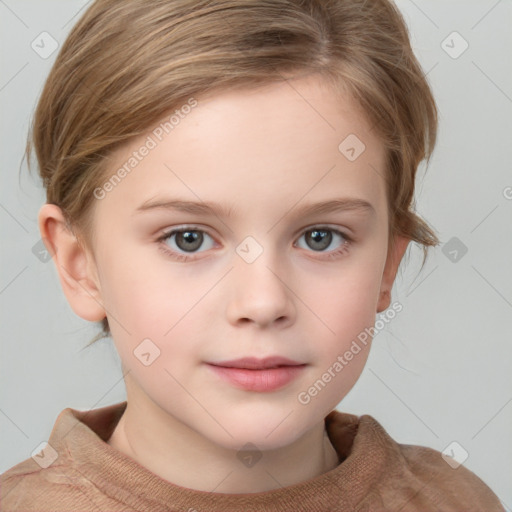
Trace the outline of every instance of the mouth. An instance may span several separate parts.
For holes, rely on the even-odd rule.
[[[306,364],[281,356],[271,356],[261,359],[254,357],[245,357],[234,360],[215,362],[209,362],[210,365],[228,368],[234,368],[250,370],[267,370],[285,367],[290,367],[303,366]]]
[[[302,372],[302,370],[309,365],[284,358],[268,358],[263,360],[252,358],[245,358],[231,361],[224,361],[216,363],[207,363],[207,365],[220,380],[244,391],[261,392],[271,392],[282,388],[300,376]]]
[[[308,365],[290,366],[284,366],[271,369],[265,369],[259,370],[209,365],[210,369],[221,381],[244,391],[259,392],[270,392],[275,391],[284,387],[300,376],[303,370]]]

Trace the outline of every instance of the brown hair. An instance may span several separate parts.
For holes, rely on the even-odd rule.
[[[414,211],[414,190],[417,167],[422,160],[431,157],[437,134],[437,110],[429,85],[411,48],[407,27],[398,9],[388,0],[154,0],[95,0],[84,13],[65,40],[46,81],[34,115],[25,153],[30,169],[30,152],[34,146],[48,203],[59,205],[70,228],[89,248],[93,238],[91,223],[95,189],[101,186],[109,171],[108,156],[121,145],[142,134],[166,112],[186,103],[188,99],[223,90],[264,85],[303,73],[317,73],[357,102],[387,149],[386,181],[389,216],[390,251],[393,247],[393,234],[399,234],[423,245],[425,263],[428,247],[440,244],[434,232]],[[103,333],[90,342],[111,334],[106,317],[102,322]]]

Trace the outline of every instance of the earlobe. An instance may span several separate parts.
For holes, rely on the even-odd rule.
[[[71,307],[76,314],[86,320],[95,322],[100,321],[106,316],[101,297],[100,289],[95,264],[91,256],[79,242],[74,234],[68,227],[62,211],[56,204],[44,204],[39,212],[38,219],[39,228],[43,241],[55,264],[64,293]]]
[[[389,307],[391,302],[391,290],[401,261],[410,241],[410,239],[397,235],[395,235],[395,245],[393,250],[388,255],[385,266],[381,283],[381,287],[379,297],[377,308],[377,312],[380,313]]]

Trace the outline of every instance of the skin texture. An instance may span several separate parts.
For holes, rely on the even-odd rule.
[[[198,105],[118,184],[94,205],[94,247],[83,250],[65,224],[59,207],[45,204],[39,212],[40,232],[55,253],[54,260],[65,295],[76,314],[89,321],[100,321],[106,314],[125,374],[128,406],[108,443],[166,480],[187,488],[225,493],[260,492],[291,485],[319,475],[336,467],[339,461],[324,429],[324,417],[339,404],[358,379],[367,360],[370,342],[307,404],[300,404],[297,394],[308,390],[365,329],[374,325],[376,313],[389,307],[393,281],[409,240],[396,238],[396,251],[388,256],[388,219],[384,181],[384,148],[355,104],[336,95],[321,78],[312,75],[251,90],[219,93],[198,100]],[[252,392],[236,388],[215,376],[204,362],[280,354],[308,365],[296,380],[273,392]],[[188,201],[213,201],[232,209],[230,218],[161,210],[134,212],[144,201],[173,196]],[[375,209],[374,215],[351,211],[296,216],[296,210],[305,204],[343,197],[355,197],[369,201]],[[185,226],[201,229],[205,240],[189,253],[176,236],[160,242],[156,239],[171,229]],[[306,230],[327,225],[354,238],[344,253],[327,258],[344,244],[344,238],[331,231],[332,241],[323,248]],[[337,148],[349,134],[356,134],[367,148],[355,161],[350,161]],[[112,175],[151,134],[152,130],[116,151],[111,162]],[[160,349],[160,355],[147,367],[132,353],[146,337]],[[235,250],[250,235],[264,251],[250,264]],[[263,457],[250,468],[236,457],[246,443],[255,444]],[[191,256],[189,261],[178,261],[158,247]]]

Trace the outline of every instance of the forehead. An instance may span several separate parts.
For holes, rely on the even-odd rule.
[[[245,90],[218,92],[197,98],[195,107],[180,110],[182,115],[171,117],[180,107],[166,114],[143,134],[117,150],[112,156],[105,182],[122,167],[127,170],[97,206],[97,215],[110,208],[133,213],[144,201],[167,194],[189,199],[222,202],[228,207],[250,215],[252,210],[261,212],[261,208],[274,208],[277,215],[280,206],[288,208],[299,201],[311,202],[336,194],[362,197],[372,203],[376,209],[385,208],[384,171],[384,147],[377,135],[373,132],[362,112],[354,102],[333,90],[319,77],[313,75]]]

